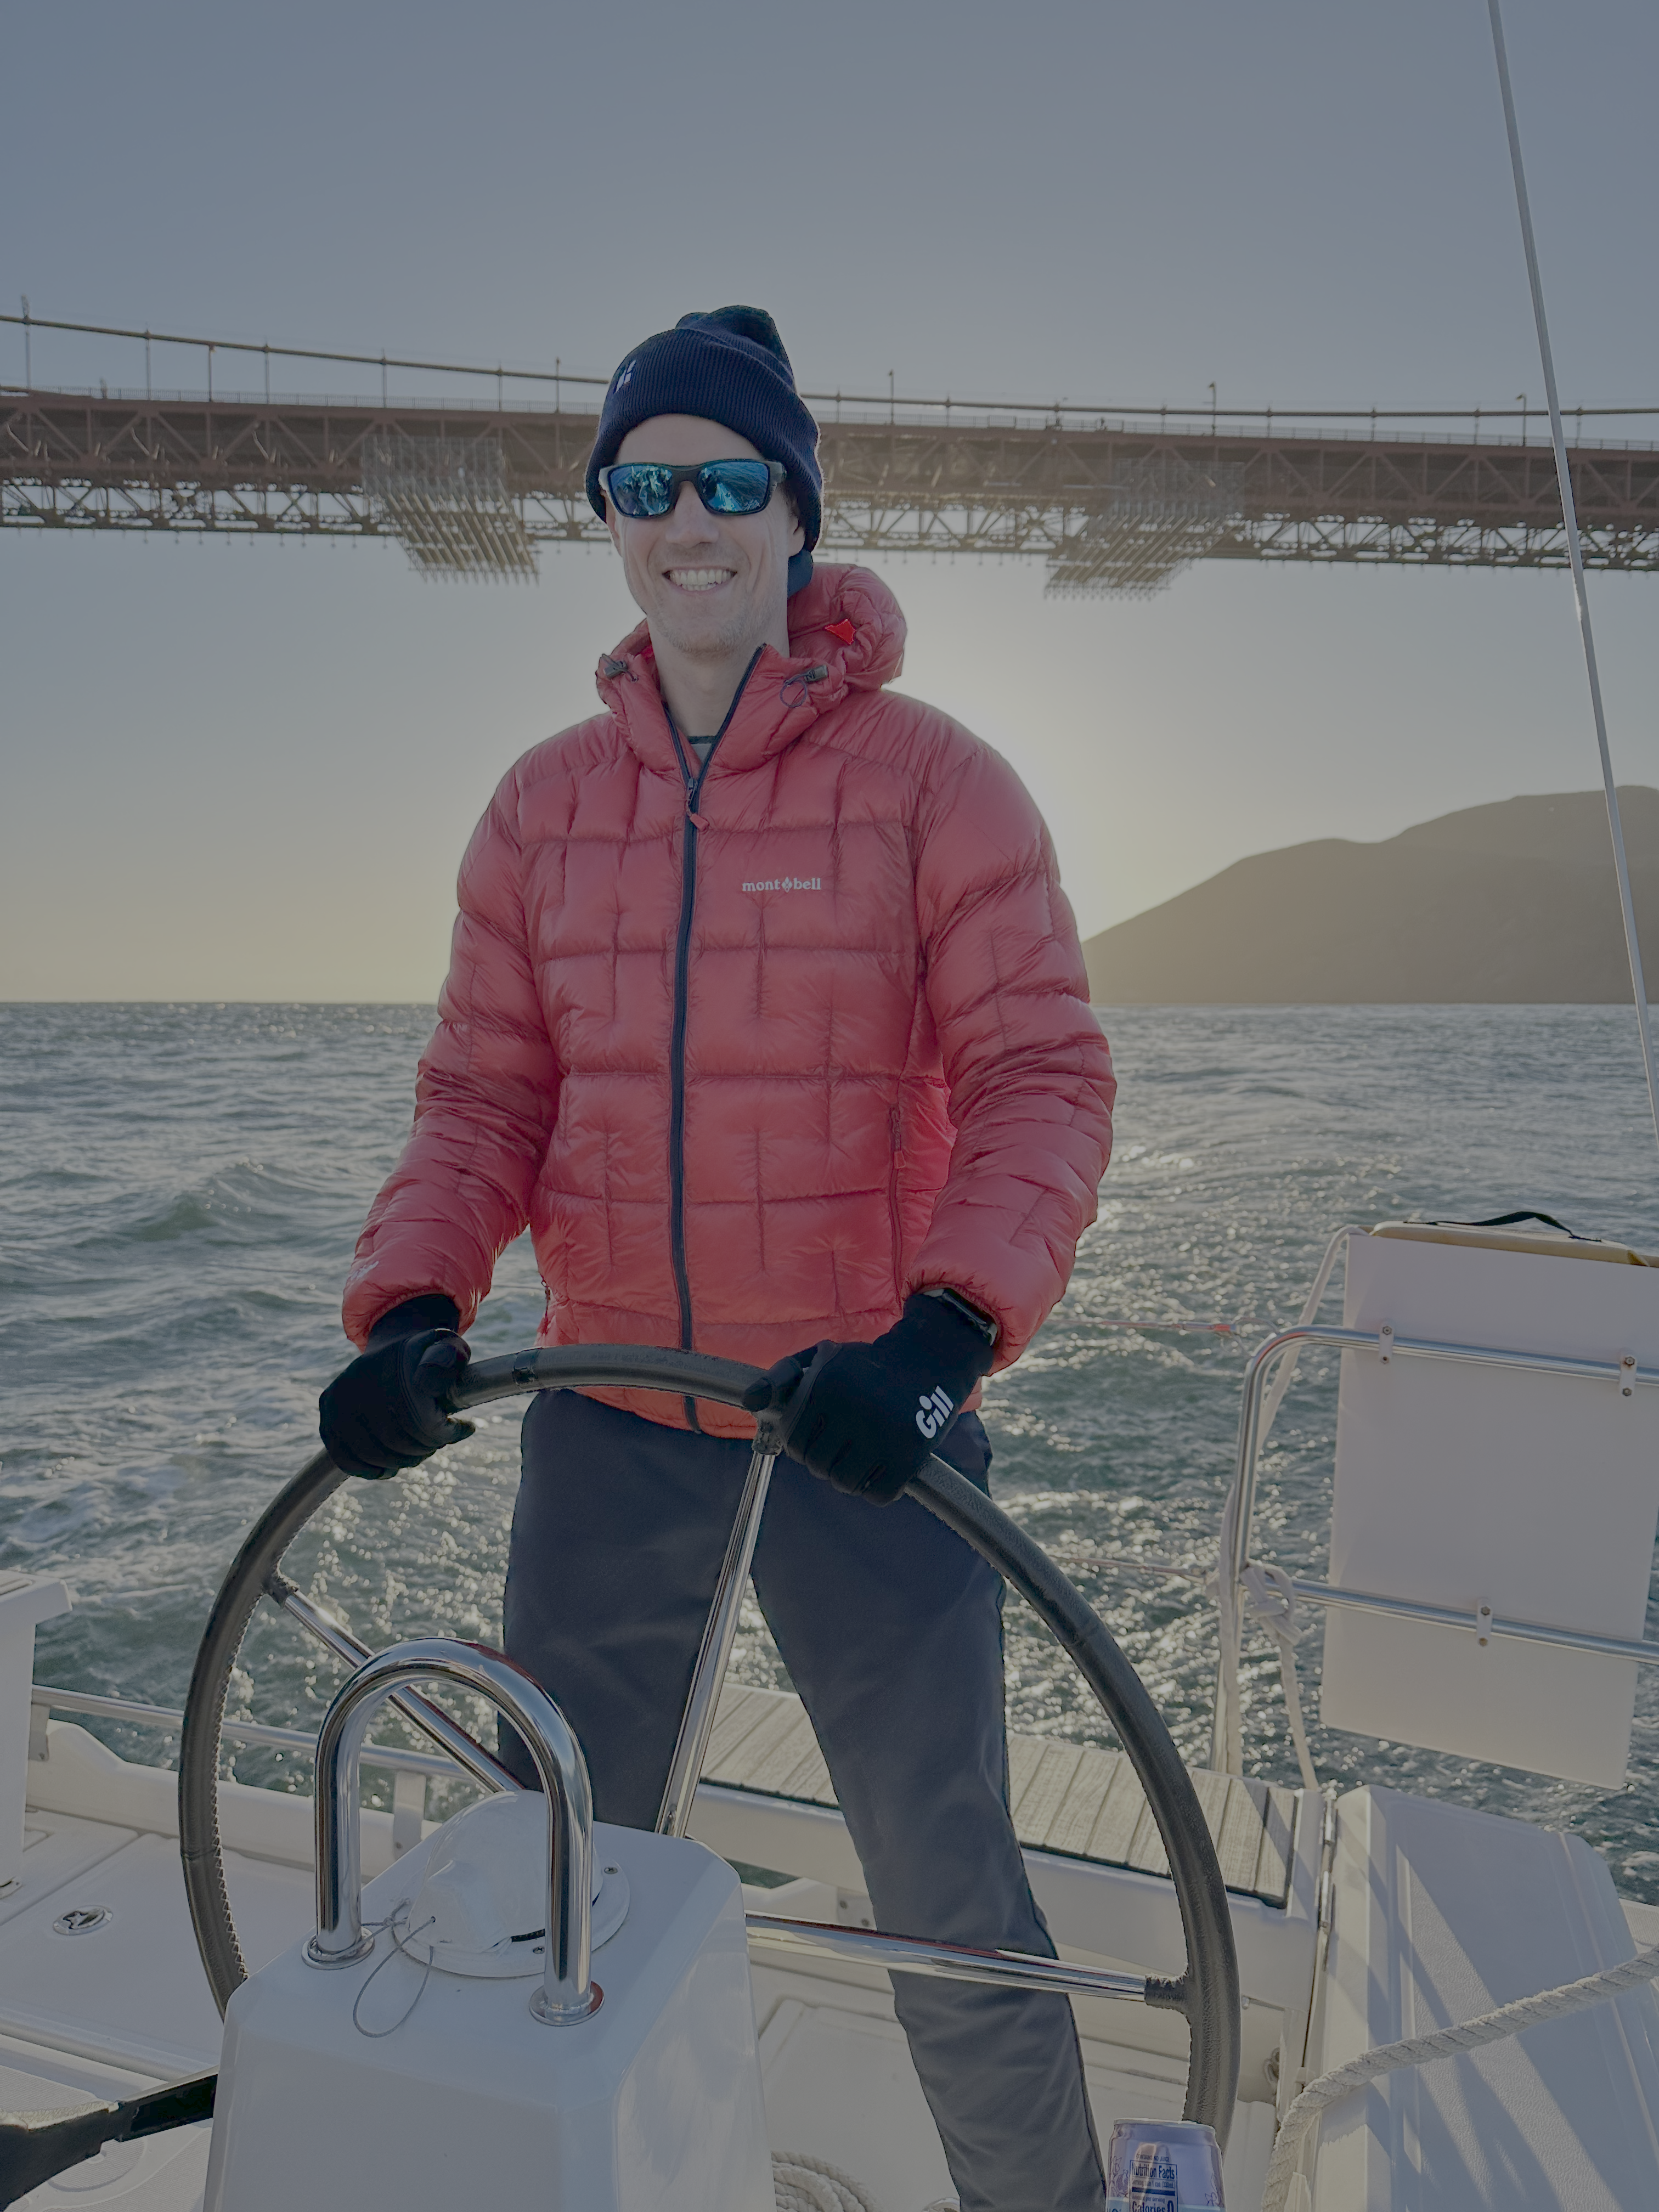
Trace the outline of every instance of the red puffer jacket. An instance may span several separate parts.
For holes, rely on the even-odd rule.
[[[791,657],[760,653],[698,785],[665,716],[643,624],[600,667],[604,713],[531,750],[505,777],[463,860],[451,968],[419,1078],[412,1137],[369,1215],[346,1286],[345,1328],[360,1346],[381,1313],[416,1293],[447,1292],[469,1327],[503,1247],[529,1223],[549,1300],[542,1340],[680,1345],[763,1365],[818,1339],[870,1340],[892,1323],[911,1291],[950,1284],[1001,1322],[998,1365],[1015,1360],[1063,1290],[1109,1155],[1115,1081],[1048,838],[1031,800],[1005,762],[938,711],[880,688],[900,670],[905,624],[892,596],[868,571],[824,567],[790,603]],[[678,1425],[680,1401],[642,1392],[611,1400]],[[750,1434],[748,1415],[705,1405],[701,1423],[716,1434]]]

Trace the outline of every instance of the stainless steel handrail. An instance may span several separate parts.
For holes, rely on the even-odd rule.
[[[1378,1354],[1502,1366],[1644,1388],[1659,1388],[1659,1371],[1645,1372],[1619,1359],[1595,1361],[1431,1340],[1407,1339],[1383,1333],[1311,1324],[1287,1329],[1270,1338],[1252,1354],[1245,1378],[1235,1486],[1242,1501],[1234,1531],[1232,1565],[1235,1581],[1248,1562],[1250,1529],[1254,1516],[1262,1383],[1267,1364],[1294,1343],[1312,1342],[1344,1349],[1367,1349]]]
[[[1155,2002],[1164,1986],[1153,1978],[1000,1949],[981,1949],[917,1938],[750,1912],[746,1917],[751,1943],[808,1955],[850,1960],[926,1977],[1023,1990],[1084,1994],[1128,2002]]]
[[[1397,1337],[1390,1328],[1371,1331],[1304,1323],[1272,1335],[1251,1354],[1243,1384],[1235,1473],[1224,1512],[1225,1559],[1223,1566],[1233,1599],[1224,1611],[1212,1717],[1211,1765],[1219,1771],[1237,1771],[1241,1762],[1242,1717],[1238,1710],[1237,1674],[1242,1626],[1237,1598],[1251,1555],[1265,1376],[1272,1364],[1291,1347],[1310,1342],[1349,1351],[1368,1350],[1382,1358],[1401,1357],[1503,1367],[1614,1384],[1627,1396],[1638,1389],[1659,1388],[1659,1370],[1644,1372],[1627,1356],[1600,1361],[1434,1340]],[[1604,1638],[1529,1622],[1508,1621],[1501,1632],[1509,1637],[1659,1662],[1659,1645]],[[1486,1629],[1474,1615],[1395,1599],[1366,1601],[1364,1594],[1337,1592],[1332,1586],[1310,1582],[1293,1586],[1316,1605],[1350,1603],[1431,1622]]]
[[[316,1966],[340,1966],[365,1958],[374,1944],[362,1927],[358,1763],[371,1716],[394,1692],[418,1680],[448,1680],[485,1698],[519,1730],[537,1769],[548,1808],[549,1846],[544,1981],[530,2004],[534,2017],[550,2024],[574,2024],[596,2011],[603,1993],[591,1981],[592,1797],[585,1758],[558,1708],[530,1675],[503,1655],[472,1644],[434,1637],[396,1645],[369,1660],[339,1692],[325,1715],[318,1740],[316,1807],[318,1927],[305,1954]]]
[[[1363,1610],[1469,1630],[1481,1636],[1532,1642],[1577,1650],[1647,1664],[1659,1664],[1659,1643],[1607,1637],[1467,1610],[1439,1607],[1294,1578],[1290,1585],[1296,1597],[1322,1607]]]
[[[716,1594],[708,1617],[656,1825],[658,1832],[681,1838],[687,1833],[729,1661],[775,1462],[775,1455],[757,1449],[752,1451],[743,1495],[731,1529]]]

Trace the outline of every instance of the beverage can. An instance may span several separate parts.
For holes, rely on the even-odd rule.
[[[1115,2124],[1110,2140],[1107,2183],[1108,2212],[1206,2212],[1224,2206],[1220,2152],[1212,2129],[1193,2123],[1126,2120]]]

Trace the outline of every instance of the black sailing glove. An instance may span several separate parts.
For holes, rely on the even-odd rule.
[[[892,1503],[926,1462],[976,1382],[993,1364],[992,1338],[957,1306],[922,1292],[908,1298],[900,1321],[872,1343],[821,1344],[779,1362],[745,1392],[742,1403],[750,1412],[780,1413],[781,1450],[839,1489],[884,1504]]]
[[[419,1464],[441,1447],[473,1433],[473,1424],[449,1417],[441,1402],[467,1366],[470,1348],[456,1331],[459,1309],[447,1297],[437,1294],[407,1300],[382,1316],[370,1333],[366,1349],[337,1376],[319,1397],[319,1430],[324,1448],[337,1467],[347,1474],[376,1479]]]

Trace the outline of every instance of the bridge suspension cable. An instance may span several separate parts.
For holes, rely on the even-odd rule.
[[[885,416],[896,410],[950,412],[964,420],[981,416],[1089,420],[1225,420],[1230,422],[1297,423],[1435,422],[1473,424],[1526,422],[1535,410],[1521,404],[1494,409],[1471,404],[1436,408],[1336,408],[1304,404],[1291,407],[1124,403],[1024,402],[836,392],[803,392],[811,404],[878,410]],[[301,347],[51,319],[28,313],[0,313],[0,325],[100,337],[270,360],[305,361],[509,382],[606,388],[608,377],[563,369],[537,369]],[[1576,420],[1659,416],[1659,403],[1626,406],[1580,406],[1571,410]]]

